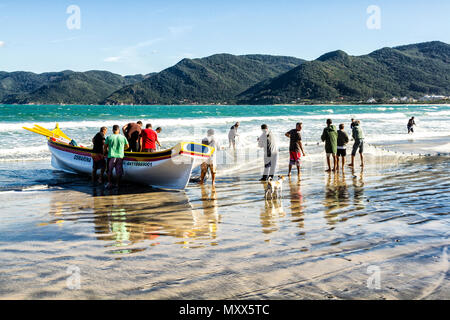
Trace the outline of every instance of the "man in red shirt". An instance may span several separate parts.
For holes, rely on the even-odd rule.
[[[146,124],[146,129],[141,130],[141,141],[140,146],[141,144],[141,152],[155,152],[156,150],[156,145],[157,143],[160,147],[161,146],[158,140],[157,133],[153,130],[152,129],[152,125],[150,124]]]

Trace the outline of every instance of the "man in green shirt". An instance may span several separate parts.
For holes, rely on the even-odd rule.
[[[117,177],[117,181],[116,185],[119,186],[120,180],[123,174],[123,166],[124,150],[130,148],[127,140],[124,136],[120,135],[120,129],[118,125],[113,125],[113,135],[108,136],[105,141],[104,148],[104,153],[108,155],[108,183],[107,188],[112,188],[112,175],[114,168]]]
[[[333,157],[333,161],[334,165],[333,171],[336,171],[337,163],[336,159],[337,149],[337,132],[336,127],[332,124],[332,120],[331,119],[327,119],[327,126],[323,131],[321,138],[321,140],[325,142],[325,148],[327,160],[328,167],[327,172],[331,172],[330,155],[334,156]]]

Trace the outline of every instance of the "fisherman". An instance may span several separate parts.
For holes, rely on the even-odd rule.
[[[97,134],[93,137],[92,141],[93,145],[92,156],[93,161],[92,174],[92,182],[95,183],[97,179],[97,170],[101,169],[101,173],[98,182],[100,183],[104,183],[104,175],[106,167],[106,160],[104,154],[104,146],[105,138],[107,131],[107,127],[102,126]]]
[[[112,188],[112,178],[113,170],[115,169],[117,180],[116,186],[119,186],[121,178],[123,174],[123,166],[124,150],[129,149],[129,144],[127,140],[124,136],[120,135],[120,129],[119,125],[113,125],[113,134],[107,137],[105,141],[104,148],[104,153],[108,155],[108,181],[107,188]]]
[[[327,163],[328,167],[327,172],[336,171],[337,163],[336,159],[337,149],[337,138],[338,134],[336,128],[332,123],[332,119],[326,119],[328,120],[326,122],[327,126],[323,131],[321,138],[322,141],[325,142],[325,147]],[[333,169],[331,169],[331,165],[330,156],[334,157],[333,158]]]
[[[128,151],[135,152],[139,152],[140,150],[139,142],[141,133],[142,123],[141,121],[137,121],[136,123],[128,123],[127,125],[123,126],[122,130],[130,146],[130,150]]]
[[[208,171],[208,167],[209,168],[211,175],[212,181],[212,185],[216,184],[215,183],[216,170],[217,166],[216,155],[217,152],[220,148],[220,146],[216,140],[214,134],[215,133],[213,129],[209,129],[207,132],[207,136],[202,140],[202,144],[215,148],[215,150],[211,156],[204,162],[201,165],[200,185],[201,184],[203,184],[205,176]]]
[[[342,157],[342,170],[344,170],[345,161],[346,153],[346,145],[349,141],[349,138],[347,134],[344,129],[344,125],[342,122],[339,126],[338,134],[337,139],[337,158],[336,156],[337,164],[336,169],[339,170],[339,157]]]
[[[409,133],[407,134],[414,133],[414,129],[413,126],[416,125],[414,118],[415,117],[411,117],[408,122],[407,126],[408,132]]]
[[[229,147],[230,149],[232,145],[234,150],[235,148],[236,150],[236,137],[240,135],[237,132],[238,128],[240,124],[241,123],[237,122],[230,128],[228,135],[229,143]]]
[[[160,144],[157,137],[157,133],[153,130],[152,129],[152,125],[150,124],[146,124],[146,129],[142,129],[141,134],[141,139],[140,144],[141,148],[140,152],[155,152],[156,150],[156,145],[157,143],[160,147]]]
[[[296,123],[296,128],[291,130],[284,135],[290,139],[290,143],[289,150],[290,155],[289,170],[288,175],[290,178],[291,174],[292,165],[296,165],[298,173],[298,176],[300,176],[300,168],[301,152],[304,156],[306,155],[303,148],[301,134],[302,127],[302,123]]]
[[[155,131],[157,134],[158,135],[161,133],[162,129],[161,127],[157,127]],[[159,142],[158,140],[158,145],[157,150],[160,150],[162,148],[160,143]]]
[[[259,181],[265,181],[269,178],[273,178],[275,174],[277,168],[278,156],[278,146],[274,134],[269,130],[267,125],[263,124],[261,127],[262,133],[258,140],[258,146],[264,149],[264,169],[263,176]]]
[[[360,121],[356,120],[353,127],[352,132],[352,136],[354,140],[354,143],[352,151],[351,164],[350,162],[349,166],[354,167],[354,160],[357,150],[359,149],[360,156],[361,162],[361,167],[365,166],[364,165],[363,159],[364,141],[364,133],[361,127],[360,126]]]

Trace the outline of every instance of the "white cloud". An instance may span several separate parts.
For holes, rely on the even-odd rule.
[[[115,57],[108,57],[104,59],[104,62],[117,62],[122,59],[120,58],[122,57],[117,56]]]
[[[192,31],[193,27],[191,26],[172,26],[168,28],[171,35],[175,36],[179,36],[189,32]]]
[[[70,41],[75,40],[81,38],[79,37],[68,37],[70,38],[58,39],[50,41],[50,43],[58,43]]]
[[[131,61],[135,64],[139,57],[139,51],[140,49],[152,46],[157,43],[163,40],[162,38],[156,38],[149,40],[140,42],[134,45],[125,48],[121,50],[118,56],[114,56],[108,57],[104,59],[104,62],[112,62],[127,61]],[[150,52],[154,53],[153,54],[157,52],[158,51],[154,50]]]
[[[6,44],[5,43],[4,41],[0,41],[0,47],[2,47]]]

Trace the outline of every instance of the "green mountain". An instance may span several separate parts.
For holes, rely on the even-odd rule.
[[[377,102],[387,102],[394,97],[405,97],[419,98],[425,95],[450,95],[450,45],[442,42],[435,41],[388,48],[383,48],[366,55],[352,56],[340,50],[327,53],[312,61],[306,61],[291,57],[263,55],[244,55],[218,54],[198,59],[184,59],[177,64],[158,73],[143,75],[124,76],[104,71],[75,72],[70,70],[37,74],[29,72],[0,72],[0,103],[73,104],[198,104],[204,103],[239,104],[329,103],[334,102],[356,103],[365,102],[370,98],[375,98]]]
[[[229,54],[217,54],[206,58],[196,59],[184,59],[174,66],[164,70],[150,78],[136,84],[124,87],[110,95],[103,103],[108,104],[180,104],[203,103],[233,103],[236,95],[265,79],[274,77],[291,69],[301,64],[303,60],[291,57],[260,55],[249,55],[237,56]]]
[[[250,88],[238,96],[238,103],[245,104],[272,104],[287,103],[345,101],[349,102],[364,101],[372,97],[380,101],[386,101],[390,98],[407,96],[418,98],[428,94],[443,95],[450,95],[450,45],[442,42],[435,41],[390,48],[383,48],[367,55],[357,56],[351,56],[340,50],[327,53],[313,61],[306,62],[295,68],[272,79],[261,82]]]
[[[149,76],[137,75],[124,77],[120,75],[104,71],[91,71],[83,72],[63,71],[63,72],[39,74],[29,73],[12,73],[4,77],[1,81],[3,88],[2,102],[9,104],[17,103],[22,104],[30,103],[49,104],[97,104],[119,88],[144,80]]]
[[[72,73],[72,71],[53,72],[47,73],[36,74],[31,72],[25,72],[21,71],[15,72],[6,72],[0,71],[0,101],[5,97],[9,95],[14,95],[28,93],[33,91],[37,89],[46,83],[57,80],[58,79],[65,75]]]

